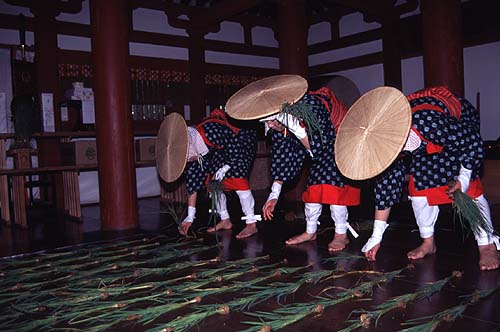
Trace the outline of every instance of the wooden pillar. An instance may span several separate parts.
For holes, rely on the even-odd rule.
[[[191,123],[196,124],[200,123],[205,116],[205,101],[206,97],[205,74],[205,59],[204,38],[205,32],[195,29],[191,29],[188,31],[189,35],[189,63],[190,85],[190,89],[189,93],[190,97],[190,103]]]
[[[307,39],[308,31],[308,26],[305,14],[305,0],[278,0],[278,28],[277,35],[279,44],[280,66],[280,72],[283,74],[295,74],[300,75],[307,79],[308,73]],[[302,208],[301,204],[292,204],[300,202],[302,193],[305,190],[309,168],[305,167],[296,183],[284,193],[285,201],[288,201],[287,208],[292,208],[286,212],[285,218],[288,220],[293,220]]]
[[[399,17],[393,17],[390,15],[382,22],[383,38],[382,36],[383,54],[384,84],[387,86],[391,86],[402,90],[401,56],[400,51],[399,33],[400,29],[399,24]]]
[[[92,53],[94,73],[94,89],[96,105],[96,127],[101,221],[103,230],[122,230],[138,227],[137,200],[132,121],[130,95],[130,77],[128,61],[129,55],[129,21],[128,6],[126,1],[118,0],[90,0],[91,18]]]
[[[280,72],[284,74],[296,74],[307,78],[308,72],[307,42],[308,28],[305,13],[305,0],[278,0],[278,31],[277,33],[279,45],[280,65]]]
[[[59,52],[57,44],[57,24],[55,17],[58,15],[57,4],[55,0],[50,0],[46,1],[32,1],[31,11],[35,16],[34,22],[35,48],[35,58],[36,78],[37,94],[40,110],[40,121],[42,120],[41,93],[51,93],[53,97],[54,121],[56,131],[60,129],[60,114],[58,110],[58,105],[61,100],[61,94],[58,74]],[[53,166],[62,164],[61,163],[59,138],[45,138],[37,140],[38,158],[38,166]],[[55,196],[53,199],[58,209],[62,209],[64,205],[64,197],[62,179],[60,173],[53,176],[54,180],[52,184],[55,190]],[[46,197],[40,197],[43,199],[49,199]],[[40,125],[43,130],[42,121]]]
[[[464,96],[464,75],[462,25],[461,4],[460,0],[421,0],[424,59],[424,78],[426,87],[444,85],[449,87],[451,91]]]

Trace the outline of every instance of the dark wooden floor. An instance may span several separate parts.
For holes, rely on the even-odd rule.
[[[451,207],[444,207],[437,225],[436,239],[438,250],[437,254],[412,263],[413,268],[403,271],[400,278],[375,288],[370,300],[353,300],[326,310],[320,316],[311,316],[284,329],[284,331],[338,331],[348,326],[346,321],[354,308],[368,310],[394,296],[413,292],[420,287],[448,276],[455,270],[463,271],[463,277],[454,280],[441,291],[427,300],[421,300],[400,310],[396,310],[382,317],[374,331],[397,331],[403,328],[400,323],[409,319],[434,314],[463,302],[460,296],[495,287],[500,284],[500,271],[479,271],[477,264],[478,256],[477,247],[473,238],[464,234],[453,222]],[[79,243],[131,237],[140,234],[164,234],[176,236],[176,225],[169,213],[167,206],[161,204],[158,198],[140,199],[139,206],[140,230],[124,232],[100,232],[99,211],[98,206],[83,207],[81,222],[70,221],[50,210],[32,210],[29,215],[29,229],[25,230],[4,226],[0,227],[0,255],[3,257],[74,245]],[[228,260],[268,255],[277,260],[286,258],[291,266],[312,265],[308,271],[332,268],[322,260],[336,255],[327,252],[327,245],[333,235],[333,225],[329,218],[329,209],[325,205],[317,241],[294,246],[285,246],[284,241],[291,236],[302,232],[305,227],[303,218],[289,223],[283,219],[283,206],[273,221],[259,223],[259,232],[255,237],[237,241],[234,236],[243,225],[236,223],[234,230],[219,232],[219,239],[223,246],[219,255]],[[419,235],[408,203],[404,202],[392,212],[391,225],[384,237],[384,241],[376,262],[370,263],[362,259],[348,261],[344,267],[346,271],[368,269],[385,272],[403,268],[409,264],[405,253],[419,244]],[[500,331],[500,291],[467,308],[462,317],[453,323],[442,324],[436,331]],[[371,233],[368,222],[372,217],[372,208],[368,203],[361,207],[350,209],[350,223],[359,228],[360,238],[352,239],[346,252],[360,255],[360,249]],[[250,318],[240,313],[233,313],[228,316],[212,317],[202,322],[194,331],[240,331],[249,327],[240,322]],[[306,302],[322,288],[318,286],[312,286],[286,299],[285,303]],[[200,200],[194,228],[201,232],[208,220],[206,200]],[[236,196],[229,196],[229,210],[236,221],[241,215]],[[274,299],[260,305],[255,309],[271,311],[279,306]],[[497,231],[500,219],[500,205],[494,205],[492,211]],[[261,207],[266,193],[256,193],[256,206]],[[215,241],[214,235],[202,235],[209,244]],[[227,297],[213,297],[212,301],[224,303]],[[194,255],[191,260],[199,258]]]

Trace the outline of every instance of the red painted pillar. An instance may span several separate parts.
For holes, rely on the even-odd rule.
[[[308,26],[305,14],[305,0],[278,0],[278,28],[277,35],[279,43],[280,65],[280,72],[283,74],[295,74],[300,75],[307,79],[308,73],[308,61],[307,46]],[[295,219],[296,215],[302,211],[301,196],[306,187],[308,172],[308,167],[305,167],[296,183],[284,193],[285,201],[288,201],[287,207],[291,208],[284,217],[288,220]]]
[[[41,93],[51,93],[53,97],[54,119],[55,127],[56,131],[60,129],[60,114],[58,109],[58,105],[61,99],[60,87],[58,73],[59,51],[57,43],[57,23],[55,18],[58,14],[57,3],[53,0],[47,1],[32,1],[31,11],[35,16],[34,22],[36,78],[37,94],[40,110],[40,125],[43,131],[41,104]],[[61,164],[59,138],[45,138],[37,140],[38,160],[39,166],[52,166]],[[55,191],[55,196],[54,198],[57,208],[64,209],[64,196],[62,178],[61,174],[55,174],[53,184]],[[42,192],[42,199],[47,199]]]
[[[463,45],[462,30],[461,0],[422,0],[421,2],[424,57],[424,69],[425,87],[431,86],[446,85],[454,92],[463,95],[464,91]]]
[[[129,55],[129,9],[126,1],[118,0],[90,0],[91,18],[92,54],[94,73],[94,82],[97,145],[101,220],[103,230],[121,230],[134,228],[138,226],[136,184],[133,137],[130,95],[130,78],[128,61]]]
[[[278,29],[277,33],[279,44],[280,66],[280,72],[284,74],[297,74],[307,78],[308,72],[307,38],[308,34],[308,27],[305,12],[305,0],[278,0]]]

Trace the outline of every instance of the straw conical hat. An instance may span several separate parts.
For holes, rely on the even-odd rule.
[[[307,81],[302,77],[298,75],[278,75],[265,78],[249,84],[241,89],[231,96],[226,104],[226,111],[232,118],[242,120],[252,120],[266,117],[280,111],[282,104],[287,103],[292,104],[296,102],[306,93],[308,86]]]
[[[339,128],[335,144],[335,158],[339,169],[344,176],[356,180],[362,180],[371,178],[381,173],[396,159],[404,146],[408,136],[411,124],[411,108],[404,94],[394,87],[380,87],[367,92],[358,99],[348,111]]]
[[[158,172],[163,180],[167,182],[172,182],[178,179],[182,173],[185,167],[189,144],[187,126],[183,117],[177,113],[170,113],[163,121],[160,127],[156,143],[156,160]]]

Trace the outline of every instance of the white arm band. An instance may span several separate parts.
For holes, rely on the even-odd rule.
[[[461,184],[461,188],[462,192],[466,193],[469,187],[470,183],[471,176],[472,170],[469,170],[464,167],[461,164],[461,166],[458,178],[457,179]]]
[[[195,218],[196,208],[197,207],[188,206],[188,214],[186,218],[185,218],[183,222],[193,222]]]
[[[277,182],[273,182],[271,189],[271,192],[268,197],[267,201],[269,201],[273,199],[278,199],[281,191],[282,186],[283,185]]]

